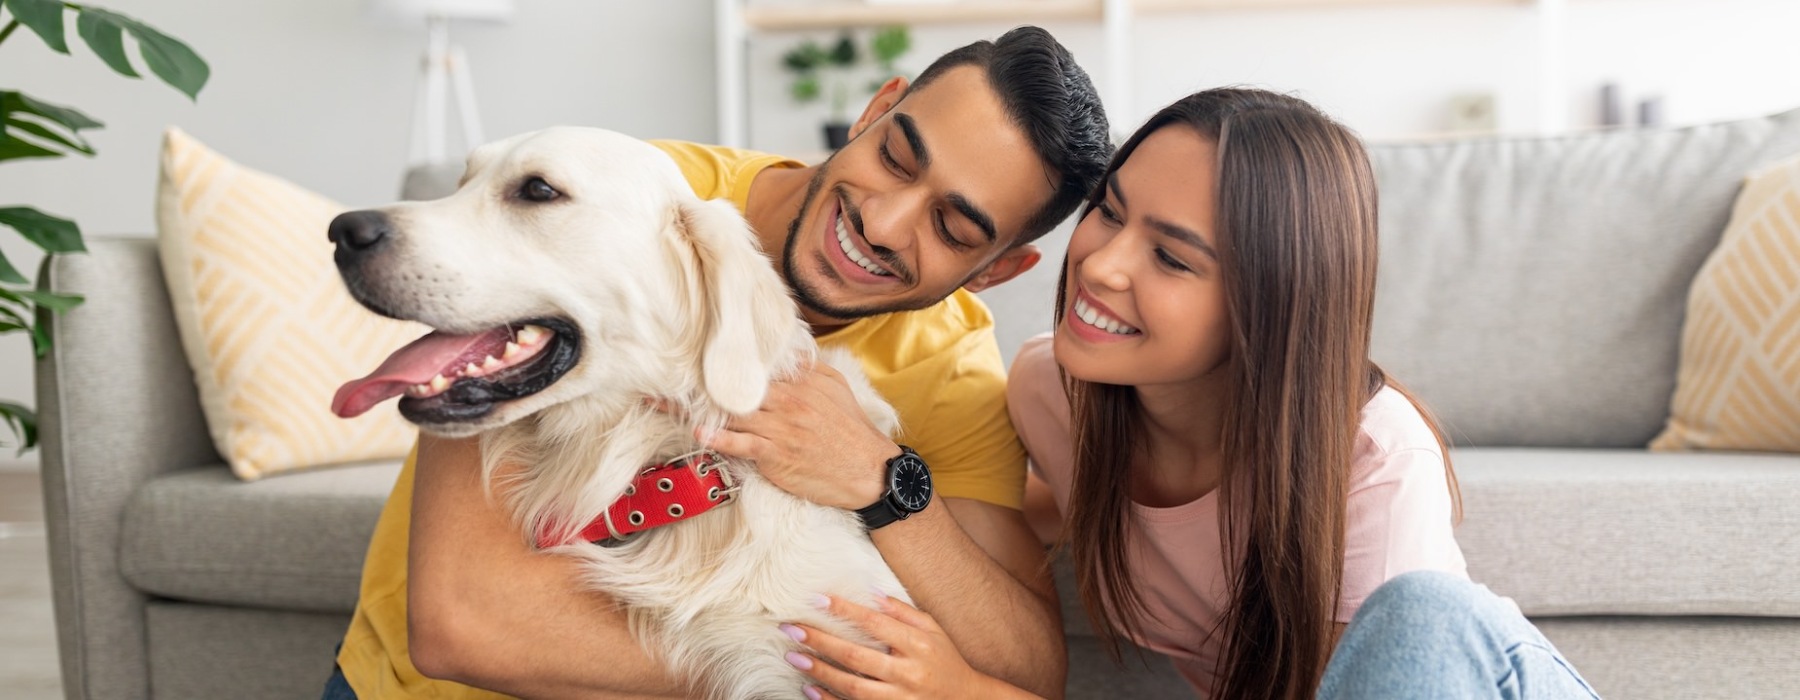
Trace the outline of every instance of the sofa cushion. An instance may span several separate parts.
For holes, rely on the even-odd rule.
[[[178,130],[170,129],[165,137],[157,206],[160,252],[170,300],[211,434],[218,450],[239,477],[250,479],[291,469],[405,457],[417,432],[393,410],[374,411],[353,419],[338,418],[330,409],[338,385],[375,369],[391,352],[429,331],[423,325],[380,317],[357,304],[340,281],[326,234],[329,223],[344,207],[291,183],[236,164]]]
[[[1517,601],[1528,615],[1699,615],[1800,616],[1800,540],[1800,498],[1800,456],[1738,453],[1655,453],[1639,450],[1467,449],[1453,450],[1452,461],[1461,486],[1465,513],[1457,532],[1472,578]]]
[[[151,594],[173,599],[271,609],[348,613],[355,608],[365,552],[378,516],[399,472],[399,462],[384,462],[284,475],[255,482],[242,482],[222,466],[173,472],[144,484],[127,504],[120,553],[120,572],[131,584]]]
[[[1708,257],[1690,291],[1681,344],[1680,370],[1667,428],[1650,445],[1656,450],[1715,449],[1800,452],[1800,155],[1748,177],[1718,248]]]
[[[1676,378],[1678,346],[1687,289],[1702,262],[1718,241],[1744,173],[1800,152],[1799,110],[1771,117],[1673,130],[1618,130],[1558,137],[1488,138],[1371,147],[1381,194],[1382,255],[1375,320],[1375,358],[1434,408],[1459,446],[1642,447],[1663,427]]]

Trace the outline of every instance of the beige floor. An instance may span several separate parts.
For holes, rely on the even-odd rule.
[[[42,502],[37,472],[0,471],[0,696],[12,700],[53,700],[61,697],[45,538],[42,520]]]

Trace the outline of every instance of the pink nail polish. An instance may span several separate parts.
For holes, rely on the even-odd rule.
[[[809,700],[821,700],[821,695],[817,688],[809,685],[807,686],[803,686],[803,692]]]
[[[795,667],[803,671],[812,669],[813,661],[796,652],[788,652],[785,656],[786,661]]]
[[[805,631],[792,624],[783,623],[779,625],[779,629],[787,636],[795,642],[804,642],[806,637]]]
[[[822,610],[829,609],[831,602],[830,598],[824,595],[815,594],[810,603],[815,607]]]

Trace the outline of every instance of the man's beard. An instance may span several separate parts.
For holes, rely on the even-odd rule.
[[[793,297],[803,308],[830,318],[848,321],[894,312],[924,309],[937,304],[943,297],[895,301],[890,303],[868,306],[835,306],[824,300],[818,289],[800,276],[801,263],[798,259],[797,244],[799,229],[806,214],[811,211],[830,170],[835,154],[820,165],[808,184],[799,211],[790,224],[782,255],[782,271],[788,282]],[[830,276],[828,261],[818,260],[821,276]],[[974,271],[967,278],[973,279]]]

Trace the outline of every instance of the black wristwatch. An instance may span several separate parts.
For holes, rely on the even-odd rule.
[[[866,530],[871,531],[904,519],[925,509],[932,499],[933,487],[929,468],[916,452],[907,446],[900,445],[901,454],[886,462],[886,491],[876,503],[856,511],[863,521]]]

